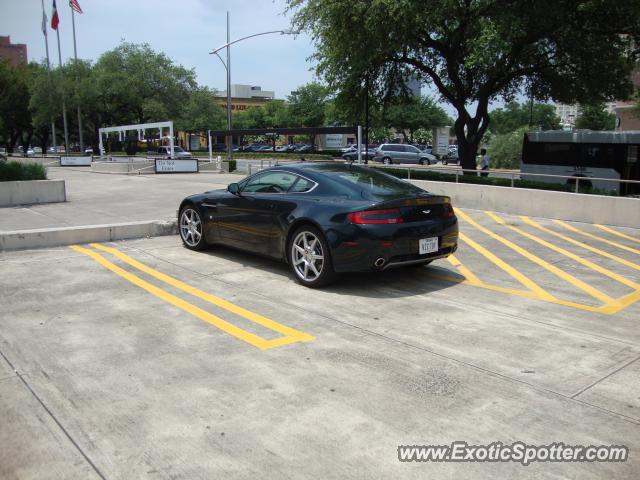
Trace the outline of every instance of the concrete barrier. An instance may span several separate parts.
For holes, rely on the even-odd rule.
[[[62,202],[66,201],[65,180],[32,180],[30,181],[18,181],[0,182],[0,207],[32,204]]]
[[[499,212],[579,222],[636,228],[640,228],[640,199],[529,189],[435,181],[411,180],[414,184],[433,193],[451,196],[453,205],[464,208],[495,211]]]
[[[162,221],[153,221],[122,223],[107,225],[99,225],[76,227],[55,228],[19,231],[0,232],[0,251],[45,248],[77,244],[84,244],[94,242],[103,242],[128,239],[177,234],[177,220],[170,220]]]

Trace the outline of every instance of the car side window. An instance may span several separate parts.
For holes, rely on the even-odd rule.
[[[298,177],[288,172],[274,171],[257,175],[248,181],[242,190],[243,193],[284,193],[288,191]]]
[[[301,193],[306,192],[310,190],[314,187],[315,183],[302,177],[298,177],[298,179],[293,185],[290,189],[289,192]]]
[[[406,152],[411,153],[419,153],[419,149],[411,145],[405,145],[404,147]]]

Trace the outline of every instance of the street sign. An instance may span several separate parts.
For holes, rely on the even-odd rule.
[[[197,173],[199,170],[197,159],[155,159],[155,173]]]

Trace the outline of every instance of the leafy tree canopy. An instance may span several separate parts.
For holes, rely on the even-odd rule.
[[[288,96],[287,101],[291,120],[295,126],[310,127],[316,127],[323,126],[325,122],[325,111],[329,96],[329,92],[327,87],[318,83],[312,82],[301,87],[294,91]]]
[[[308,31],[316,43],[317,71],[333,89],[348,97],[358,98],[368,77],[372,92],[380,99],[398,90],[403,78],[412,75],[436,87],[442,97],[454,107],[458,115],[454,125],[463,166],[474,168],[477,149],[489,124],[489,102],[501,99],[511,100],[524,89],[540,101],[550,98],[567,103],[587,103],[608,98],[626,98],[631,92],[630,74],[640,46],[640,2],[624,0],[515,0],[507,2],[495,0],[334,0],[288,0],[288,6],[294,12],[293,23],[296,28]]]
[[[579,114],[576,120],[575,127],[579,129],[602,130],[613,130],[615,127],[616,115],[607,111],[603,103],[595,103],[597,104],[585,105],[580,106]]]
[[[439,107],[433,98],[426,96],[420,97],[410,97],[404,100],[397,101],[386,108],[384,112],[384,116],[387,126],[392,127],[402,132],[407,131],[409,134],[410,142],[414,142],[414,133],[419,129],[430,129],[444,126],[451,125],[452,121],[441,107]]]
[[[142,123],[179,118],[184,104],[188,101],[190,91],[196,87],[195,72],[174,64],[165,54],[153,51],[148,44],[134,44],[123,42],[116,48],[103,54],[95,64],[95,82],[107,114],[106,123]]]
[[[504,134],[512,132],[522,127],[531,125],[531,129],[551,130],[560,128],[560,120],[555,113],[555,109],[552,105],[536,103],[531,110],[531,104],[526,103],[520,104],[517,102],[513,101],[508,103],[504,108],[499,108],[490,112],[489,116],[490,118],[489,130],[493,133],[500,134]]]

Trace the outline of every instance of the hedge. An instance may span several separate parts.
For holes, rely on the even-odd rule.
[[[575,192],[575,185],[556,184],[526,180],[514,179],[514,188],[524,188],[557,191]],[[477,184],[499,186],[511,187],[511,178],[483,177],[476,175],[463,175],[461,174],[457,176],[457,182],[462,183]],[[439,181],[446,182],[456,182],[456,175],[423,170],[411,169],[410,179]],[[579,187],[579,192],[583,193],[615,196],[616,193],[600,189],[585,187]],[[384,168],[383,171],[400,178],[407,178],[407,169]]]
[[[6,162],[2,161],[0,164],[0,181],[14,181],[37,180],[46,180],[46,170],[44,166],[38,163],[24,163],[13,161]]]

